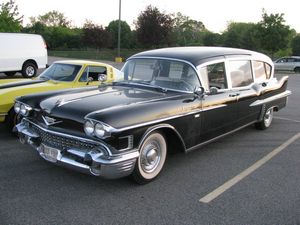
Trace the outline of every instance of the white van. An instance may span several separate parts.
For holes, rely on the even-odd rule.
[[[12,33],[0,33],[0,72],[4,72],[8,76],[13,76],[17,72],[21,72],[23,76],[27,78],[35,76],[38,68],[46,68],[47,62],[47,47],[45,42],[42,36],[34,34]]]

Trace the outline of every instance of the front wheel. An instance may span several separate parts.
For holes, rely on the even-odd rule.
[[[31,62],[27,62],[23,65],[22,70],[22,76],[26,78],[30,78],[34,77],[37,73],[37,68],[35,64]]]
[[[167,145],[164,136],[159,132],[154,132],[147,136],[147,137],[143,142],[140,148],[140,155],[136,164],[135,168],[133,172],[132,177],[137,183],[142,184],[148,183],[157,177],[161,171],[164,165],[166,159],[167,151]]]
[[[255,123],[255,127],[258,129],[262,130],[267,129],[271,125],[273,118],[273,108],[269,108],[265,113],[263,117],[262,121]]]

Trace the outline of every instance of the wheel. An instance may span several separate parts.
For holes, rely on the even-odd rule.
[[[295,73],[300,73],[300,67],[296,67],[294,70]]]
[[[166,159],[167,149],[167,145],[164,136],[158,132],[154,132],[147,136],[147,137],[143,142],[140,149],[140,155],[137,161],[135,168],[133,172],[132,177],[137,183],[142,184],[148,183],[157,177],[161,171],[164,165]]]
[[[15,109],[11,109],[8,114],[6,118],[6,121],[5,122],[7,127],[9,131],[13,131],[12,130],[16,124],[17,125],[20,122],[22,118],[21,117],[21,116],[16,114],[14,110]]]
[[[11,71],[9,72],[5,72],[5,74],[6,76],[11,77],[15,75],[17,73],[15,71]]]
[[[31,62],[27,62],[23,65],[22,70],[22,76],[26,78],[31,78],[35,76],[37,72],[37,68],[35,64]]]
[[[262,130],[267,129],[271,125],[273,118],[273,108],[269,108],[265,113],[263,117],[263,120],[259,122],[255,123],[256,128]]]

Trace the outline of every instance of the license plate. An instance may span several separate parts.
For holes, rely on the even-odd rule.
[[[48,146],[46,146],[44,144],[43,149],[43,157],[47,160],[52,162],[56,162],[57,161],[57,157],[59,153],[59,150],[56,149]]]

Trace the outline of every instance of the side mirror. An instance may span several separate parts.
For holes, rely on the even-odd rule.
[[[196,87],[194,91],[195,96],[199,97],[203,96],[204,92],[205,94],[205,89],[202,87]]]
[[[98,77],[98,81],[100,81],[102,83],[106,81],[107,81],[107,75],[105,74],[99,74]]]

